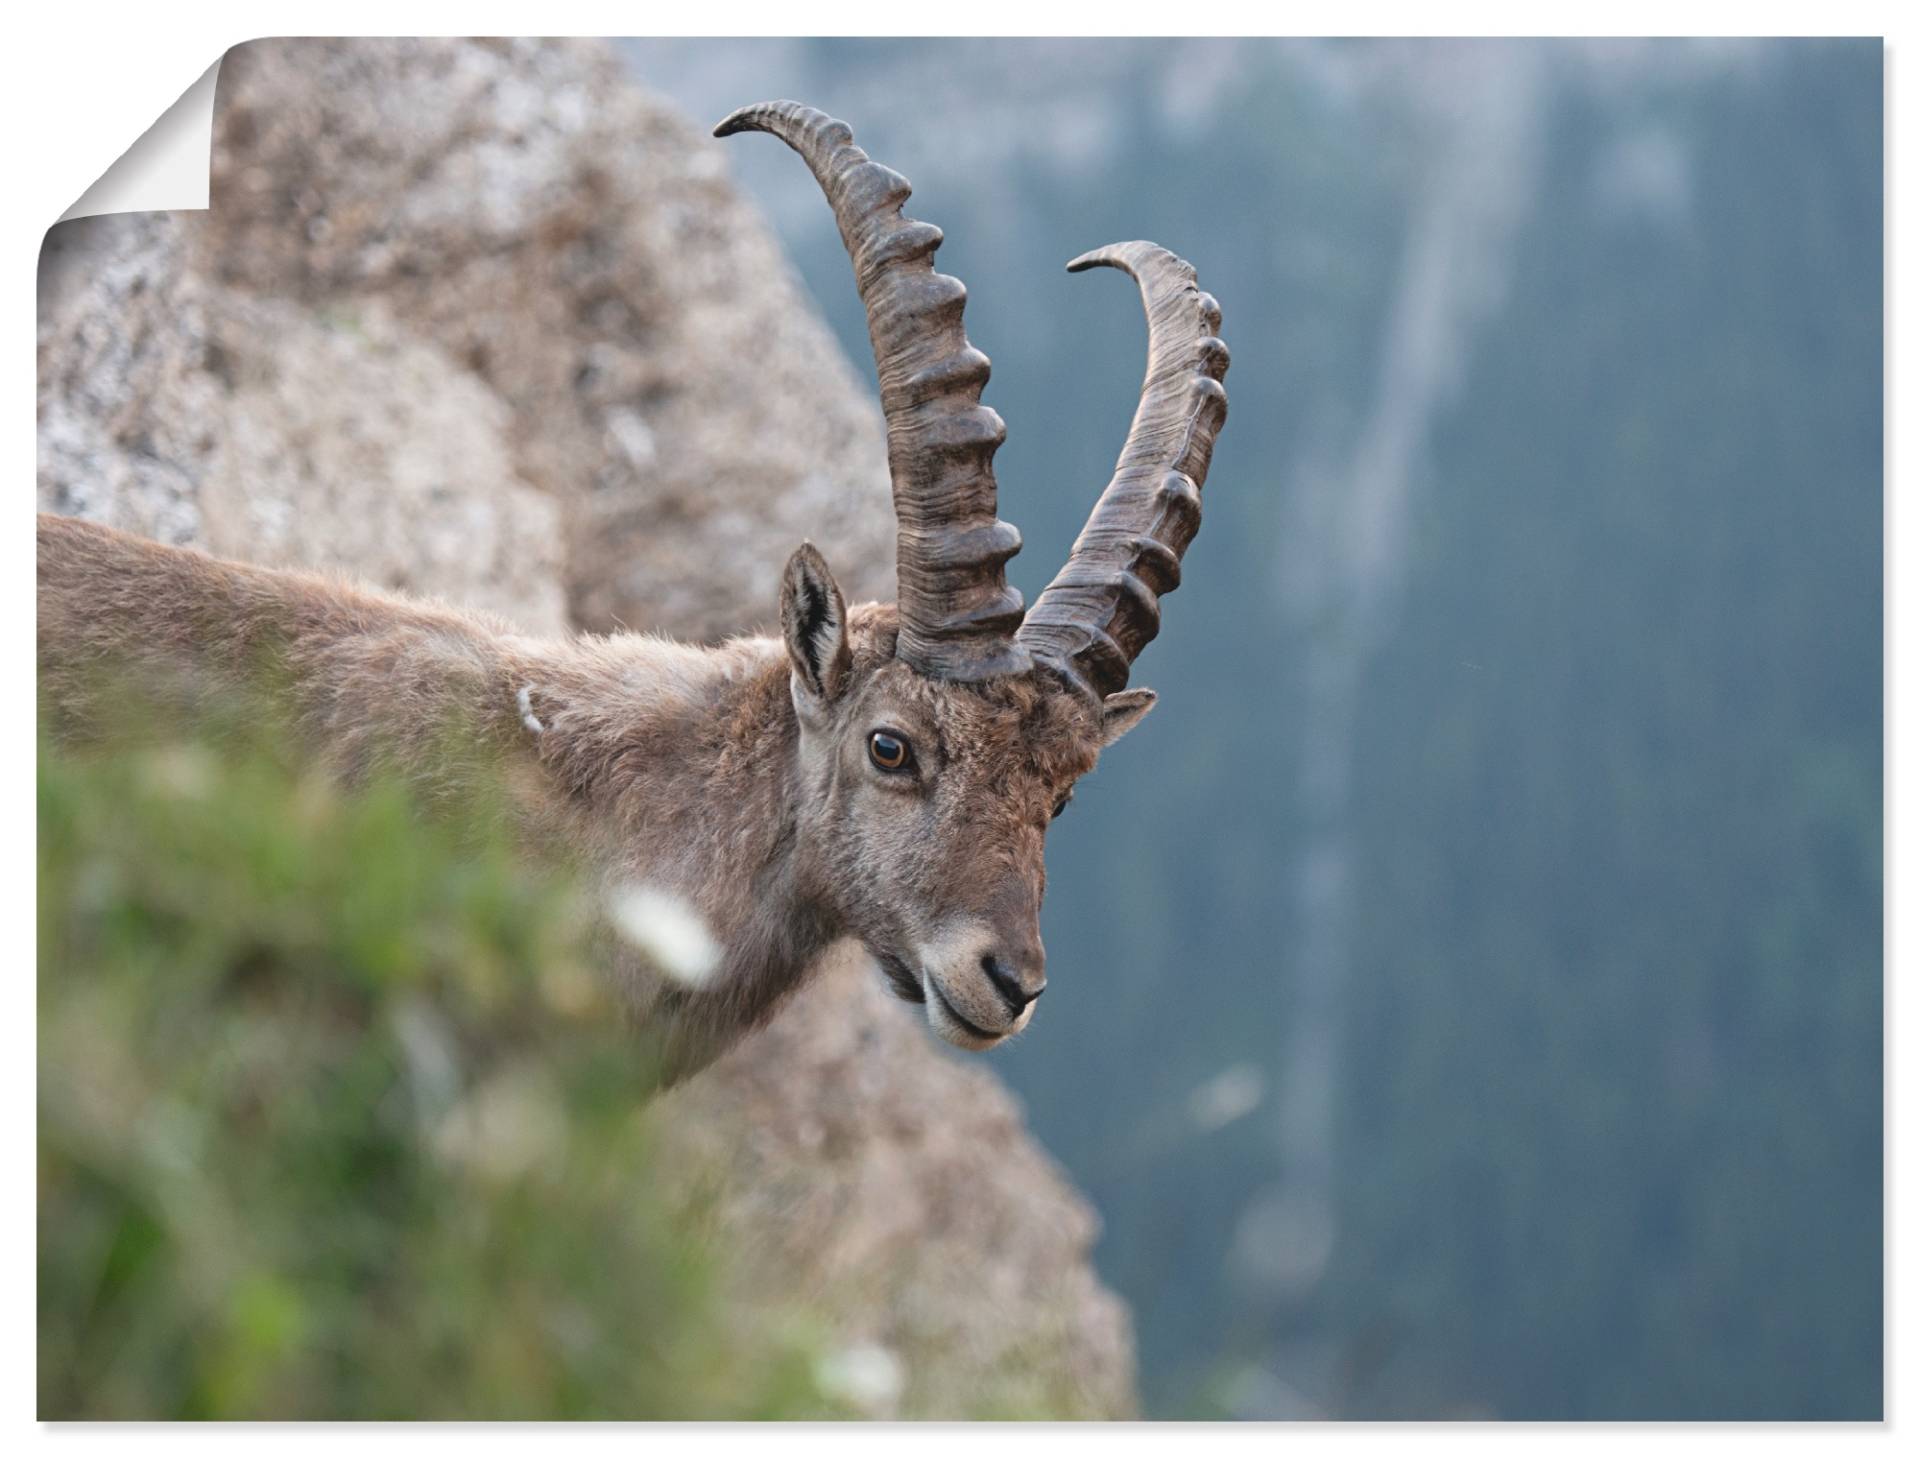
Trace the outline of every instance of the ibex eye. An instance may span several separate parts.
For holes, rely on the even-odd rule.
[[[1058,800],[1052,809],[1051,818],[1058,819],[1072,800],[1072,793],[1070,790]]]
[[[875,766],[885,772],[898,773],[906,770],[912,765],[912,751],[908,742],[900,736],[883,730],[877,730],[870,734],[868,742],[869,756]]]

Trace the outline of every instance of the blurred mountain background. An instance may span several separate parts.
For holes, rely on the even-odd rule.
[[[914,213],[947,228],[940,266],[970,283],[969,332],[996,367],[986,397],[1008,420],[1001,509],[1027,536],[1012,574],[1031,601],[1063,556],[1110,467],[1137,393],[1145,330],[1125,279],[1059,271],[1089,246],[1146,235],[1189,257],[1224,307],[1232,402],[1185,581],[1136,677],[1164,696],[1150,726],[1113,753],[1052,836],[1048,1015],[996,1065],[1104,1219],[1099,1270],[1134,1306],[1145,1403],[1156,1415],[1586,1418],[1872,1418],[1882,1411],[1882,52],[1879,42],[625,41],[632,73],[709,125],[743,102],[792,95],[852,121],[861,144],[916,182]],[[772,220],[847,353],[870,376],[864,324],[829,213],[800,163],[769,139],[741,139],[725,155]]]

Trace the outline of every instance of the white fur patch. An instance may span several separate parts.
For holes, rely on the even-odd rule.
[[[521,714],[521,721],[528,730],[537,735],[545,732],[545,726],[533,711],[531,703],[532,686],[522,686],[518,691],[516,701]]]
[[[630,884],[615,888],[606,899],[609,918],[624,940],[645,954],[664,975],[688,988],[706,987],[720,967],[723,953],[699,913],[682,897],[653,886]]]

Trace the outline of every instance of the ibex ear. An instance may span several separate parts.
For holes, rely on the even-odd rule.
[[[809,543],[804,543],[790,558],[784,571],[781,598],[781,618],[785,641],[792,666],[796,696],[823,708],[845,689],[852,665],[843,597],[822,555]]]
[[[1142,720],[1157,702],[1157,695],[1150,689],[1136,688],[1123,690],[1107,696],[1103,701],[1102,747],[1111,746]]]

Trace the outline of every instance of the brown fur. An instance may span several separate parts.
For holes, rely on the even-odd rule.
[[[845,609],[824,562],[807,546],[789,564],[781,595],[784,634],[698,649],[639,634],[536,641],[478,614],[368,591],[318,576],[225,563],[77,520],[39,518],[39,660],[41,695],[58,733],[84,732],[100,721],[102,685],[136,671],[192,698],[277,687],[291,721],[314,753],[350,776],[378,766],[405,774],[430,795],[464,794],[481,775],[504,775],[528,833],[579,857],[609,887],[635,881],[676,894],[696,909],[724,953],[719,973],[699,990],[672,984],[622,948],[614,953],[636,1012],[664,1039],[670,1077],[698,1068],[770,1015],[837,939],[858,938],[943,1035],[965,1047],[986,1046],[1024,1025],[1045,975],[1038,927],[1046,824],[1072,784],[1152,703],[1145,690],[1113,695],[1102,708],[1045,669],[973,684],[926,678],[893,656],[898,617],[890,604]],[[887,776],[870,762],[867,739],[878,728],[910,739],[918,773]]]

